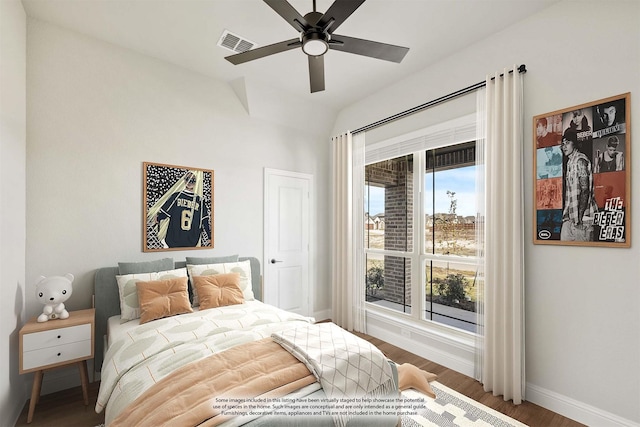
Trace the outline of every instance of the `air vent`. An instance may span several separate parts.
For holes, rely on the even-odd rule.
[[[244,52],[256,47],[255,43],[248,40],[225,29],[219,40],[217,45],[235,53],[239,53]]]

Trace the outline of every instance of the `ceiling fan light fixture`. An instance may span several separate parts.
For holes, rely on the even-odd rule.
[[[310,56],[322,56],[327,52],[329,48],[328,44],[321,33],[313,32],[302,35],[302,49],[304,53]]]
[[[310,89],[312,93],[325,90],[324,67],[324,55],[330,49],[398,63],[402,61],[409,48],[336,34],[334,32],[367,0],[334,0],[325,13],[321,13],[316,10],[316,0],[313,0],[313,11],[308,13],[303,16],[291,5],[290,0],[263,0],[266,4],[291,25],[299,34],[297,38],[286,40],[226,57],[229,62],[236,65],[282,52],[300,48],[308,57]]]

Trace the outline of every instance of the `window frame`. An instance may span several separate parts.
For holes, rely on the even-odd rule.
[[[365,311],[389,317],[416,328],[427,329],[447,337],[456,339],[460,342],[468,342],[469,338],[477,336],[477,333],[469,331],[428,319],[426,311],[427,307],[425,286],[426,282],[425,268],[429,261],[442,262],[461,261],[461,256],[427,253],[424,235],[426,224],[424,204],[425,189],[424,178],[427,164],[426,151],[476,141],[476,116],[473,114],[373,144],[365,147],[365,156],[364,167],[381,161],[394,159],[406,155],[413,155],[413,204],[414,208],[412,213],[413,231],[407,238],[412,240],[412,251],[404,251],[367,248],[363,240],[357,243],[365,258],[369,254],[386,255],[411,259],[411,307],[410,314],[365,301]],[[478,264],[478,257],[465,257],[463,263]],[[366,210],[363,202],[363,215]],[[365,185],[366,179],[361,185]]]

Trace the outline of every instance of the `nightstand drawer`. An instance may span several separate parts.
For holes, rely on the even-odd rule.
[[[47,348],[91,339],[91,324],[80,325],[43,331],[25,334],[23,336],[23,352]]]
[[[37,322],[37,316],[32,318],[19,330],[19,353],[20,375],[35,371],[32,388],[27,423],[31,423],[41,391],[44,372],[51,369],[60,368],[73,364],[79,368],[85,406],[89,406],[88,391],[89,383],[87,369],[87,359],[93,358],[95,325],[95,308],[69,312],[69,317],[65,319],[58,319],[45,322]]]
[[[45,367],[49,365],[57,364],[84,357],[91,356],[92,344],[91,338],[87,340],[69,343],[46,348],[29,351],[24,351],[23,356],[23,370]]]

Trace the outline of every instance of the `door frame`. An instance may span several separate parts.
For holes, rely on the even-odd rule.
[[[309,202],[308,206],[309,210],[309,247],[307,253],[308,270],[307,309],[307,316],[313,316],[314,311],[315,289],[315,265],[314,260],[316,255],[315,234],[317,229],[315,225],[317,220],[316,216],[315,201],[315,184],[313,175],[304,173],[268,168],[264,168],[263,209],[263,285],[262,287],[263,301],[270,278],[268,270],[269,256],[269,245],[271,237],[269,226],[268,208],[269,206],[269,193],[270,177],[275,176],[280,176],[305,180],[309,183]]]

